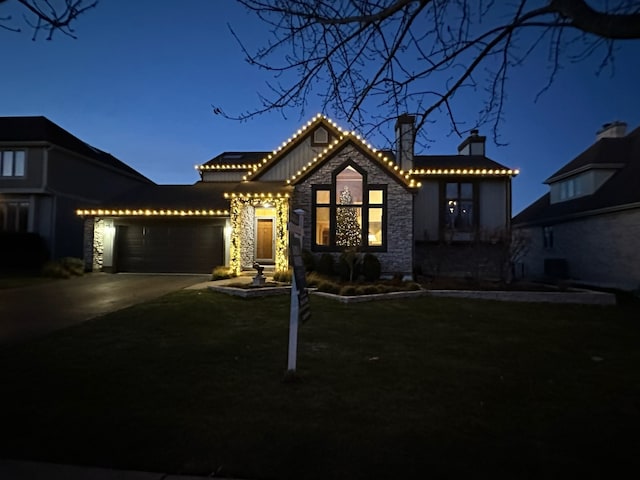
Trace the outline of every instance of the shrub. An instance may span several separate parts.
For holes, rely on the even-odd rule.
[[[85,268],[84,261],[81,259],[73,257],[64,257],[59,260],[62,267],[68,271],[72,275],[78,276],[82,276],[85,272]]]
[[[329,280],[323,280],[318,283],[318,291],[335,294],[339,294],[341,289],[340,285],[336,284],[336,283]]]
[[[376,294],[381,293],[381,288],[377,285],[366,285],[362,287],[362,289],[364,294]]]
[[[362,268],[361,266],[362,273],[366,281],[372,282],[377,281],[380,277],[381,269],[381,265],[379,259],[374,255],[370,253],[366,253],[362,260]]]
[[[323,253],[320,257],[317,263],[316,269],[319,274],[323,275],[330,276],[334,274],[334,256],[328,253]]]
[[[410,291],[420,290],[421,288],[421,287],[418,283],[414,282],[407,282],[405,288]]]
[[[42,275],[47,277],[56,278],[69,278],[72,276],[82,276],[84,273],[84,262],[80,259],[72,257],[64,257],[55,261],[50,261],[45,264],[42,269]]]
[[[352,285],[345,285],[340,289],[339,294],[343,296],[353,296],[357,294],[357,290],[356,286]]]
[[[316,270],[316,260],[313,254],[307,249],[303,249],[301,252],[301,255],[304,266],[307,273],[312,272]]]
[[[282,270],[274,272],[274,273],[273,277],[274,281],[286,283],[291,283],[292,280],[293,270],[291,269],[287,270]]]
[[[306,277],[307,287],[317,287],[320,282],[323,281],[327,281],[328,279],[324,276],[316,272],[312,272],[306,275]]]
[[[233,278],[237,275],[228,268],[223,266],[218,266],[214,268],[212,272],[212,276],[211,280],[217,280]]]
[[[48,261],[42,268],[42,275],[46,277],[55,278],[71,278],[71,273],[66,269],[57,261]]]

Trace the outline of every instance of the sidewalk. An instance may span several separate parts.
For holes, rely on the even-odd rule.
[[[211,476],[203,477],[177,475],[173,475],[162,473],[116,470],[68,465],[63,465],[41,462],[34,462],[0,459],[0,479],[5,480],[201,480],[205,478],[215,478]],[[224,480],[221,476],[215,479]]]

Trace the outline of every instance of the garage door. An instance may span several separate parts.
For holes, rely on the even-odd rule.
[[[136,224],[117,225],[116,238],[116,271],[127,272],[170,273],[211,273],[213,267],[224,264],[223,222],[195,222],[184,219],[184,221],[161,221]]]

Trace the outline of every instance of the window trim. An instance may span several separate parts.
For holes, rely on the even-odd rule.
[[[22,179],[26,178],[27,168],[27,153],[26,149],[0,149],[0,178],[5,179]],[[9,175],[4,175],[5,165],[5,152],[12,152],[11,167],[11,171]],[[18,175],[16,173],[16,153],[22,153],[22,174]]]
[[[346,167],[351,167],[362,176],[362,203],[355,206],[362,209],[361,222],[362,232],[361,245],[357,247],[360,252],[387,252],[388,237],[387,228],[388,206],[387,184],[369,184],[367,172],[351,160],[347,160],[336,168],[331,175],[332,184],[311,184],[311,233],[310,246],[312,252],[342,252],[346,247],[336,245],[336,216],[339,205],[336,198],[336,185],[337,177]],[[382,237],[381,245],[368,245],[369,219],[369,208],[382,208],[382,223],[381,227]],[[317,233],[317,208],[329,208],[329,245],[320,245],[316,243]],[[382,191],[382,204],[369,204],[369,191]],[[329,191],[329,204],[317,203],[317,191]]]
[[[443,179],[440,183],[440,190],[439,194],[440,198],[439,207],[439,233],[440,241],[445,241],[453,243],[470,243],[475,241],[479,228],[479,183],[476,181],[472,181],[467,178],[457,177]],[[471,229],[467,231],[451,229],[447,228],[445,211],[447,199],[446,186],[451,183],[458,184],[458,199],[460,199],[460,184],[471,184],[472,188],[472,193],[471,198],[473,209],[473,215]],[[468,235],[470,238],[456,238],[456,234],[461,234]],[[449,233],[451,238],[446,238]]]

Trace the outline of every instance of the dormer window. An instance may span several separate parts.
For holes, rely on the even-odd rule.
[[[0,152],[0,177],[25,177],[25,151],[21,150],[5,150]]]
[[[384,251],[386,244],[385,218],[386,214],[386,185],[367,185],[366,174],[358,169],[355,165],[348,164],[334,172],[332,185],[314,185],[313,190],[313,237],[312,248],[316,251],[339,251],[353,246],[366,251]]]
[[[572,178],[567,180],[560,183],[560,201],[567,200],[582,195],[582,187],[581,183],[578,178]]]

